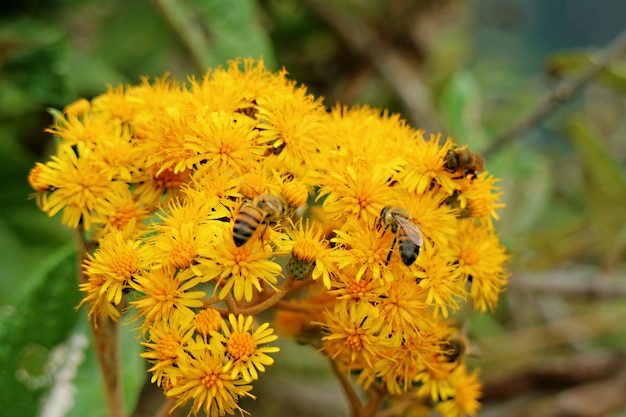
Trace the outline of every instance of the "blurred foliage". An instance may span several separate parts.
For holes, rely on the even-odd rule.
[[[486,149],[495,136],[529,113],[560,80],[574,77],[593,63],[598,49],[623,29],[623,13],[615,13],[622,0],[604,0],[599,2],[486,0],[344,0],[333,2],[310,0],[182,0],[126,1],[33,0],[4,2],[0,15],[0,171],[4,179],[0,196],[0,248],[4,268],[0,284],[1,408],[6,415],[34,415],[49,385],[30,387],[17,380],[16,368],[40,365],[53,347],[86,328],[73,309],[78,303],[71,250],[59,248],[71,240],[71,233],[41,213],[30,196],[26,178],[35,161],[44,159],[53,142],[44,130],[52,121],[47,108],[59,109],[79,97],[93,97],[112,85],[138,82],[142,76],[155,77],[168,72],[181,79],[239,56],[263,56],[269,68],[285,67],[294,78],[331,104],[367,103],[402,113],[412,124],[448,135],[478,151]],[[501,180],[506,205],[496,226],[513,256],[511,292],[494,316],[470,317],[470,332],[490,360],[513,367],[527,364],[537,357],[585,351],[577,341],[547,333],[523,333],[526,326],[550,326],[551,320],[588,316],[602,301],[593,299],[593,292],[583,292],[572,299],[559,293],[528,290],[522,279],[539,271],[549,271],[549,277],[572,276],[572,271],[584,271],[583,277],[571,283],[607,282],[616,285],[615,301],[598,321],[623,312],[626,229],[626,60],[612,61],[586,89],[487,160],[488,169]],[[94,355],[87,350],[87,359],[76,377],[81,391],[72,415],[92,415],[92,404],[98,401]],[[623,352],[626,340],[618,324],[588,331],[589,348]],[[337,387],[321,387],[318,398],[288,391],[302,401],[301,415],[322,415],[339,410],[316,400]],[[129,405],[143,382],[137,360],[127,374]],[[511,358],[500,342],[508,337],[526,346],[533,356]],[[425,94],[408,101],[403,86]],[[129,338],[129,361],[136,357],[136,342]],[[367,33],[374,41],[365,48],[358,43]],[[531,338],[537,336],[557,342],[543,345]]]

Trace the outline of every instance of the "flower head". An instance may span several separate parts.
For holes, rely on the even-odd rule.
[[[273,329],[269,328],[269,323],[264,323],[253,330],[253,317],[240,315],[236,316],[230,313],[228,323],[224,322],[221,329],[221,333],[216,332],[212,333],[212,343],[219,343],[225,348],[230,362],[232,364],[231,377],[235,379],[240,377],[248,382],[259,378],[258,371],[265,372],[265,366],[272,365],[275,360],[266,354],[278,352],[279,347],[265,346],[261,347],[260,345],[275,341],[278,337],[273,334]]]
[[[213,417],[218,415],[233,414],[237,410],[244,412],[238,404],[239,398],[244,397],[256,398],[248,392],[253,388],[241,378],[233,378],[230,363],[224,364],[225,351],[214,349],[213,346],[198,344],[192,351],[177,357],[176,362],[176,367],[168,367],[165,372],[165,376],[169,377],[170,387],[166,392],[166,396],[175,400],[175,408],[180,407],[192,400],[191,411],[195,416],[202,410],[208,415]]]
[[[449,341],[456,326],[446,320],[465,303],[481,311],[494,308],[508,280],[505,268],[508,257],[493,228],[501,194],[495,178],[485,171],[482,157],[451,141],[413,128],[397,114],[366,106],[336,106],[329,111],[306,88],[287,78],[287,71],[270,72],[260,60],[236,60],[182,84],[168,75],[152,81],[144,78],[139,85],[113,87],[90,101],[80,100],[67,106],[47,131],[57,137],[59,146],[49,162],[37,163],[28,176],[40,208],[51,216],[61,212],[61,222],[85,234],[84,281],[79,285],[95,325],[103,315],[116,321],[126,310],[122,301],[127,298],[139,328],[152,379],[179,408],[190,402],[190,414],[225,415],[243,411],[238,400],[250,396],[251,386],[274,361],[275,328],[300,343],[311,345],[328,355],[336,371],[352,374],[345,382],[385,391],[392,406],[408,415],[423,415],[427,405],[448,417],[476,414],[480,392],[476,372],[467,372],[466,361],[453,359]],[[276,309],[272,323],[257,324],[261,312]]]
[[[200,299],[207,294],[203,291],[193,290],[202,280],[198,278],[186,279],[177,274],[173,268],[163,267],[148,271],[137,277],[131,284],[132,288],[142,295],[137,300],[130,302],[138,310],[135,318],[143,318],[141,330],[145,333],[153,323],[164,323],[170,320],[176,319],[180,320],[193,319],[194,315],[192,308],[201,308],[203,304]]]
[[[96,317],[104,313],[115,320],[120,314],[114,306],[120,305],[124,293],[132,287],[132,280],[140,276],[150,264],[148,249],[144,246],[140,240],[127,239],[121,231],[113,230],[101,239],[99,248],[94,255],[88,254],[83,266],[85,275],[89,279],[79,285],[80,290],[86,293],[80,305],[89,303],[90,307],[89,317]]]
[[[274,253],[267,250],[262,238],[252,240],[239,248],[234,244],[232,233],[232,223],[222,226],[218,235],[214,238],[211,246],[200,251],[201,258],[199,262],[206,274],[216,279],[219,290],[218,297],[222,299],[231,293],[236,300],[242,300],[251,301],[255,290],[259,293],[263,291],[262,283],[273,285],[278,282],[278,277],[282,271],[282,267],[272,260]]]

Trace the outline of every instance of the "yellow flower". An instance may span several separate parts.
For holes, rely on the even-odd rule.
[[[193,318],[195,314],[192,309],[202,307],[203,303],[200,299],[207,294],[203,291],[191,291],[203,280],[200,278],[184,279],[177,275],[173,268],[163,267],[148,271],[137,277],[131,284],[132,288],[142,294],[138,299],[129,303],[137,308],[136,319],[143,318],[141,329],[144,334],[155,323],[163,323],[173,319]]]
[[[377,308],[380,310],[381,314],[387,318],[387,322],[391,323],[393,330],[399,332],[411,329],[421,329],[425,328],[424,322],[430,314],[427,303],[424,296],[424,290],[415,282],[415,278],[407,274],[394,274],[395,280],[385,285],[384,296],[379,299]]]
[[[94,154],[99,156],[105,164],[111,167],[112,172],[115,172],[115,178],[129,183],[138,182],[143,179],[143,170],[145,166],[146,153],[139,143],[131,137],[130,129],[126,126],[119,126],[112,132],[105,136],[95,138],[95,142],[92,146]]]
[[[151,217],[152,213],[153,207],[146,206],[143,202],[136,200],[130,189],[127,189],[119,194],[113,195],[109,198],[111,204],[114,209],[114,213],[108,216],[100,216],[94,217],[93,222],[97,224],[95,236],[95,240],[97,240],[114,230],[122,231],[126,238],[130,238],[137,237],[146,227],[146,220]]]
[[[38,196],[45,195],[44,193],[51,190],[52,186],[46,182],[46,178],[49,179],[49,176],[47,175],[48,167],[38,161],[35,166],[31,169],[29,173],[28,178],[29,183],[34,190],[39,193]],[[38,203],[41,207],[41,203],[39,200]]]
[[[308,157],[315,159],[315,167],[324,172],[330,172],[345,165],[353,165],[357,166],[365,163],[369,166],[384,166],[393,174],[402,171],[406,163],[405,153],[407,148],[413,141],[412,136],[414,131],[396,114],[390,114],[385,110],[375,108],[365,105],[351,108],[337,105],[331,111],[325,125],[318,144],[320,152]]]
[[[400,201],[400,206],[411,213],[411,219],[420,229],[426,240],[430,240],[435,247],[449,247],[457,239],[457,220],[455,211],[443,203],[447,196],[440,189],[435,188],[429,192],[419,195],[408,195],[403,197]]]
[[[160,165],[152,165],[146,168],[147,173],[143,181],[137,184],[133,189],[133,194],[141,201],[148,206],[155,206],[159,204],[165,205],[171,200],[181,194],[181,188],[187,184],[191,179],[191,170],[184,169],[175,173],[174,168],[165,168]]]
[[[411,146],[407,143],[407,149],[402,149],[407,159],[407,168],[398,176],[401,183],[410,193],[422,194],[427,192],[430,188],[433,182],[439,185],[449,194],[459,187],[452,179],[450,175],[443,167],[445,154],[453,147],[453,142],[448,138],[442,147],[440,143],[441,135],[435,135],[431,134],[429,140],[424,140],[424,131],[416,131],[414,137],[415,144]]]
[[[165,374],[170,380],[171,388],[165,392],[167,397],[175,400],[175,408],[181,407],[192,399],[192,404],[190,413],[196,415],[202,410],[210,417],[222,416],[227,413],[233,415],[237,409],[243,414],[244,410],[238,405],[239,398],[243,397],[256,398],[248,392],[252,389],[252,385],[247,385],[243,378],[232,378],[231,362],[224,364],[226,351],[215,349],[215,345],[208,345],[196,344],[189,353],[177,357],[175,367],[169,367],[165,370]]]
[[[333,270],[332,259],[333,250],[327,247],[329,243],[323,236],[323,231],[318,223],[309,221],[303,222],[301,218],[297,223],[291,225],[286,231],[291,241],[289,245],[291,252],[291,256],[286,266],[287,272],[292,276],[298,279],[304,279],[310,276],[315,280],[321,277],[325,287],[328,289],[331,285],[331,274]]]
[[[432,308],[435,318],[440,314],[447,318],[450,310],[455,311],[461,309],[461,303],[467,296],[464,286],[465,281],[461,280],[461,272],[458,267],[453,262],[454,258],[448,251],[435,249],[429,242],[425,242],[416,263],[419,268],[414,274],[419,282],[419,286],[426,291],[426,295],[425,302]]]
[[[242,196],[239,190],[242,183],[241,179],[234,176],[234,174],[225,172],[221,170],[209,170],[195,173],[188,187],[181,187],[185,200],[194,198],[197,201],[213,201],[217,198],[220,206],[225,208],[227,212],[234,212],[239,205]],[[218,207],[212,207],[217,211]]]
[[[206,282],[215,277],[215,274],[207,275],[200,264],[200,252],[212,246],[220,232],[221,222],[214,220],[224,217],[229,214],[225,207],[218,204],[217,197],[207,198],[202,198],[202,194],[190,194],[188,199],[183,202],[176,200],[171,201],[167,208],[165,213],[159,215],[161,222],[152,224],[152,229],[155,233],[146,239],[151,246],[154,259],[154,267],[166,266],[177,269],[185,276],[199,276]],[[189,271],[182,272],[185,268]]]
[[[433,401],[446,400],[454,396],[455,391],[451,376],[456,368],[458,368],[457,363],[443,362],[437,361],[434,356],[428,360],[428,366],[415,376],[415,381],[421,383],[418,389],[418,395],[423,396],[429,396]]]
[[[365,224],[373,224],[373,221],[387,204],[395,199],[394,193],[389,184],[390,179],[393,173],[389,167],[384,165],[372,166],[364,162],[355,166],[348,164],[335,166],[333,170],[321,178],[321,186],[317,199],[324,198],[323,205],[326,212],[330,217],[335,218],[346,216],[354,216]]]
[[[185,138],[185,148],[191,151],[190,157],[186,158],[186,168],[190,169],[211,170],[243,170],[247,167],[255,164],[266,152],[267,147],[258,136],[256,128],[256,121],[242,114],[220,111],[204,115],[200,114],[190,121],[188,134]]]
[[[348,219],[340,230],[335,230],[336,237],[330,240],[335,243],[341,246],[335,251],[334,257],[337,263],[337,268],[342,269],[348,266],[357,266],[358,269],[354,278],[358,281],[366,272],[370,273],[373,279],[378,279],[388,282],[393,281],[393,276],[390,269],[386,268],[385,263],[390,250],[393,239],[392,233],[385,237],[383,230],[363,222],[358,222],[354,219]]]
[[[484,313],[487,309],[494,310],[500,293],[504,291],[507,281],[508,275],[505,269],[505,265],[509,259],[504,247],[499,244],[498,237],[489,228],[481,226],[471,220],[459,220],[460,251],[458,262],[464,279],[471,281],[471,295],[475,308]]]
[[[70,147],[80,144],[91,146],[101,140],[116,135],[118,131],[118,126],[105,117],[100,117],[91,113],[78,114],[73,112],[68,112],[56,118],[53,126],[45,130],[61,139],[61,145]]]
[[[195,330],[206,339],[209,337],[212,332],[216,332],[220,330],[223,324],[223,320],[220,314],[216,309],[211,308],[207,308],[202,310],[196,314],[195,319]]]
[[[476,370],[468,375],[465,365],[460,365],[455,371],[453,376],[455,393],[453,397],[439,403],[435,408],[443,417],[454,417],[475,416],[480,406],[478,399],[482,396],[482,385],[478,379],[478,371]]]
[[[486,172],[482,172],[475,179],[464,178],[462,182],[463,184],[462,193],[463,197],[467,199],[467,203],[472,217],[476,217],[484,220],[486,224],[491,225],[491,219],[499,219],[496,210],[506,206],[498,201],[503,193],[494,184],[499,181]]]
[[[115,212],[111,200],[125,192],[129,186],[126,182],[112,180],[115,172],[105,164],[84,145],[78,144],[77,151],[68,146],[60,146],[57,155],[52,156],[52,160],[44,165],[37,176],[37,183],[48,185],[48,191],[44,191],[37,200],[41,203],[41,208],[51,217],[63,209],[62,223],[76,229],[81,220],[88,231],[95,217],[102,216],[112,216]],[[44,188],[39,184],[38,189]]]
[[[337,303],[332,311],[326,311],[326,323],[319,323],[325,331],[326,335],[322,338],[323,348],[331,359],[338,360],[349,369],[360,369],[366,366],[371,367],[378,357],[383,354],[384,350],[398,341],[389,338],[389,326],[384,317],[379,314],[377,309],[369,303],[363,302],[344,302]]]
[[[237,59],[229,62],[227,68],[220,67],[208,70],[202,79],[198,80],[193,77],[189,79],[190,85],[188,102],[191,109],[203,108],[210,112],[217,111],[238,112],[253,117],[256,111],[255,104],[258,98],[278,88],[283,88],[286,82],[284,72],[273,73],[266,69],[262,60],[255,60],[248,58],[243,60]]]
[[[259,347],[260,345],[274,341],[279,337],[273,334],[273,329],[269,327],[269,323],[264,323],[252,332],[253,322],[253,316],[248,316],[229,314],[229,322],[230,326],[225,322],[222,323],[221,333],[213,332],[212,334],[211,344],[218,343],[225,347],[229,360],[232,365],[231,376],[234,379],[242,378],[247,382],[258,379],[258,371],[265,372],[265,366],[274,364],[274,359],[266,354],[280,351],[279,347],[273,347],[269,346]]]
[[[363,275],[357,279],[356,274],[357,271],[355,266],[351,265],[346,267],[340,272],[336,274],[335,278],[332,282],[332,288],[327,292],[335,297],[339,300],[348,300],[354,302],[368,302],[373,305],[377,303],[379,299],[384,293],[386,287],[381,279],[372,279],[371,274],[367,274]]]
[[[96,251],[84,262],[85,279],[80,285],[91,318],[120,318],[124,296],[135,312],[152,378],[178,408],[190,403],[190,414],[221,415],[243,412],[238,400],[251,396],[251,383],[273,362],[275,328],[297,341],[320,349],[368,395],[369,389],[386,390],[390,412],[422,416],[428,407],[448,417],[476,414],[480,392],[477,373],[468,374],[464,360],[454,360],[447,341],[454,330],[445,320],[471,295],[475,310],[494,309],[507,281],[506,264],[509,258],[493,230],[501,193],[490,173],[453,172],[449,151],[457,146],[450,140],[414,129],[398,115],[367,106],[337,106],[326,112],[322,102],[286,76],[286,71],[270,72],[260,60],[237,60],[182,83],[167,76],[154,80],[143,79],[140,85],[109,88],[105,94],[70,104],[47,131],[60,139],[57,153],[46,163],[37,163],[28,176],[39,206],[51,216],[61,212],[64,225],[84,226]],[[384,208],[397,209],[416,227],[409,239],[420,247],[417,259],[407,255],[406,223],[397,231],[380,223]],[[241,222],[261,193],[279,198],[286,208],[281,220],[253,215]],[[255,315],[272,307],[278,311],[272,323],[257,324]],[[245,222],[253,233],[240,233]],[[288,277],[280,287],[284,265]],[[233,240],[235,230],[246,239]]]
[[[130,289],[132,280],[141,274],[143,270],[149,266],[148,249],[138,240],[126,239],[122,231],[114,230],[100,240],[100,245],[93,256],[88,254],[83,266],[85,274],[88,278],[88,281],[79,285],[80,290],[87,293],[79,305],[87,303],[91,306],[89,316],[93,318],[103,313],[116,320],[119,315],[113,305],[120,305],[124,292]]]
[[[106,93],[95,97],[92,101],[92,113],[103,119],[108,120],[110,125],[117,124],[126,124],[132,120],[137,112],[140,111],[140,107],[142,103],[132,99],[132,94],[127,94],[134,91],[134,87],[130,86],[126,88],[123,86],[113,87],[109,86]]]
[[[207,248],[200,248],[198,252],[201,258],[199,262],[203,269],[205,275],[217,278],[216,286],[221,288],[218,294],[219,298],[224,299],[230,292],[237,301],[242,300],[251,301],[255,290],[259,293],[263,291],[262,282],[274,286],[277,282],[282,271],[282,267],[271,259],[276,254],[267,250],[262,237],[253,238],[244,245],[240,247],[235,246],[232,234],[232,223],[228,223],[221,226],[220,232],[213,241],[213,245]]]
[[[140,354],[140,356],[148,360],[153,366],[147,371],[153,373],[151,382],[156,382],[159,387],[163,379],[165,370],[170,367],[174,366],[178,357],[185,354],[185,345],[190,341],[193,336],[194,328],[190,320],[181,321],[174,319],[167,323],[158,322],[150,327],[148,341],[140,343],[147,348],[147,351]]]
[[[322,122],[326,115],[320,100],[316,100],[306,93],[306,87],[295,87],[291,83],[288,88],[278,90],[274,93],[261,96],[257,99],[257,112],[256,116],[259,121],[258,127],[261,136],[270,146],[270,152],[278,155],[278,160],[283,161],[288,167],[297,166],[307,162],[311,155],[315,153],[318,146],[320,130],[323,126]]]
[[[433,323],[427,320],[423,320],[420,329],[410,330],[403,332],[401,345],[393,350],[389,349],[384,356],[379,359],[374,365],[373,370],[373,376],[380,379],[383,383],[386,390],[393,395],[399,395],[407,391],[413,387],[416,380],[416,375],[419,375],[431,366],[429,362],[433,356],[435,349],[435,345],[439,339],[437,335],[433,330],[434,328]]]

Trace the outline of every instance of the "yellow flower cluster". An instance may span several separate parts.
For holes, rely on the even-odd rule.
[[[59,138],[57,154],[32,169],[29,179],[41,208],[51,216],[61,212],[64,225],[83,228],[96,249],[84,262],[83,302],[93,319],[103,316],[119,319],[126,299],[141,331],[153,379],[179,407],[191,401],[191,412],[215,415],[240,411],[238,399],[251,396],[251,386],[279,348],[265,345],[278,339],[269,323],[258,324],[258,313],[273,309],[273,326],[284,335],[322,349],[342,375],[355,375],[358,385],[388,394],[390,402],[417,410],[430,404],[445,416],[475,415],[481,390],[476,373],[468,371],[458,346],[449,342],[460,330],[448,318],[468,302],[481,311],[493,309],[506,283],[506,255],[491,224],[500,205],[495,179],[484,170],[480,156],[441,138],[413,129],[398,117],[367,106],[329,110],[281,72],[270,72],[258,61],[244,60],[208,72],[203,78],[181,83],[167,78],[108,91],[90,101],[80,100],[67,107],[48,131]]]

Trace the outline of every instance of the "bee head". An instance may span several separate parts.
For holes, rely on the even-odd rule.
[[[265,213],[266,217],[266,221],[270,222],[270,223],[278,221],[286,215],[286,205],[284,201],[280,198],[276,196],[269,194],[259,194],[253,199],[253,204]]]
[[[454,148],[449,150],[446,154],[444,158],[444,167],[447,171],[451,172],[455,172],[460,164],[458,153],[458,148]]]

